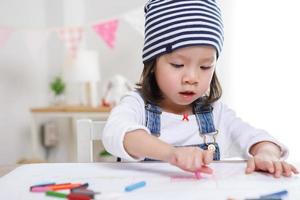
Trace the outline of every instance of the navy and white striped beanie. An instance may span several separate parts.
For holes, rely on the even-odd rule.
[[[224,37],[223,36],[223,26],[220,8],[218,6],[214,0],[149,0],[144,9],[145,13],[145,38],[143,52],[143,64],[157,57],[166,53],[170,53],[176,49],[189,46],[202,45],[210,45],[216,48],[218,58],[222,49]]]

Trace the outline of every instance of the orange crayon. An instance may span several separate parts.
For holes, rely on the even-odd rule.
[[[58,190],[72,189],[72,188],[80,186],[82,184],[77,183],[71,184],[56,185],[48,187],[51,189],[49,190],[55,190],[53,191]]]

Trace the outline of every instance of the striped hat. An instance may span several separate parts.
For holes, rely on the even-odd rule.
[[[214,0],[149,0],[145,7],[145,38],[143,52],[143,64],[163,54],[172,52],[173,50],[184,47],[198,45],[210,45],[216,48],[218,58],[222,48],[224,39],[223,34],[223,24],[220,9]]]

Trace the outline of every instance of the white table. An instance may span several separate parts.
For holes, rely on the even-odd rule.
[[[55,163],[33,164],[22,165],[11,172],[0,178],[0,199],[21,200],[53,200],[53,197],[48,197],[43,193],[33,193],[28,191],[30,186],[46,182],[67,183],[65,182],[78,183],[90,183],[88,188],[102,193],[96,196],[96,199],[116,199],[125,200],[146,199],[144,200],[163,199],[181,200],[184,199],[194,200],[204,199],[225,200],[230,197],[238,199],[252,198],[282,190],[284,189],[288,191],[288,199],[292,200],[296,199],[300,199],[300,177],[298,176],[275,178],[270,175],[256,172],[249,175],[245,174],[246,162],[221,162],[213,162],[210,166],[213,170],[213,175],[205,175],[200,179],[196,179],[193,173],[183,171],[178,168],[167,163],[63,163]],[[145,187],[129,192],[124,191],[124,187],[140,181],[146,181]]]
[[[41,140],[39,128],[40,123],[42,120],[54,118],[68,118],[70,122],[70,128],[72,133],[70,138],[71,142],[70,155],[71,153],[71,160],[76,160],[76,142],[77,144],[76,137],[77,132],[76,129],[76,120],[86,118],[97,120],[106,120],[109,114],[110,108],[104,107],[97,107],[75,106],[56,106],[54,107],[31,108],[30,112],[31,112],[31,158],[45,159],[45,150],[41,144]]]

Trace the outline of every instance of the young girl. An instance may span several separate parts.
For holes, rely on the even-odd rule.
[[[145,42],[143,52],[144,69],[137,90],[130,93],[123,98],[118,106],[113,109],[105,127],[103,135],[103,143],[107,151],[116,156],[129,161],[158,160],[164,161],[190,172],[198,172],[211,173],[212,169],[207,166],[214,160],[218,160],[239,155],[248,159],[246,174],[255,171],[263,171],[274,174],[274,177],[289,176],[293,173],[298,173],[297,169],[283,160],[287,155],[287,148],[263,130],[256,129],[235,116],[235,113],[219,101],[221,94],[221,88],[215,71],[217,61],[223,45],[223,26],[219,7],[214,0],[150,0],[145,7]]]

